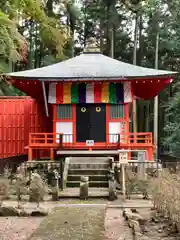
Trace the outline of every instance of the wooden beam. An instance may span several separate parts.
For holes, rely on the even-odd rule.
[[[45,85],[44,81],[40,82],[42,83],[42,88],[43,92],[44,102],[45,108],[46,116],[49,117],[48,104],[46,93]]]

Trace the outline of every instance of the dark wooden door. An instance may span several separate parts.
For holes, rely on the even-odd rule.
[[[76,105],[76,141],[79,142],[86,142],[86,140],[94,140],[94,142],[105,142],[106,140],[106,105],[104,104],[80,104]]]
[[[90,140],[94,140],[96,142],[106,142],[106,105],[104,104],[92,104],[90,108]]]
[[[90,125],[89,120],[89,112],[88,105],[86,104],[77,104],[76,107],[76,141],[79,142],[87,142],[85,141],[89,139],[89,129]]]

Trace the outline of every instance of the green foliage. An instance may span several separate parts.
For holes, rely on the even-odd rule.
[[[55,17],[51,17],[47,15],[46,6],[41,0],[7,0],[0,3],[0,69],[0,73],[9,72],[13,71],[14,69],[18,70],[22,70],[23,65],[27,60],[27,54],[28,56],[29,68],[37,67],[41,66],[41,62],[43,58],[43,52],[49,51],[55,56],[63,58],[63,50],[64,44],[68,41],[69,35],[68,25],[62,23],[59,19]],[[23,95],[10,85],[7,85],[6,82],[1,80],[0,83],[0,95]],[[30,51],[28,55],[28,46]]]
[[[8,15],[2,12],[0,8],[0,41],[1,45],[0,52],[0,56],[11,61],[16,62],[18,59],[19,61],[21,56],[17,50],[17,49],[21,49],[23,45],[25,40],[23,36],[20,34],[19,33],[16,26],[16,23],[8,17]]]
[[[174,95],[173,96],[165,107],[166,107],[165,111],[166,115],[166,124],[164,128],[164,131],[166,134],[163,140],[164,140],[164,145],[169,147],[169,153],[172,155],[176,156],[180,156],[180,93],[179,95],[180,88],[180,84],[177,82],[175,85],[174,91]]]

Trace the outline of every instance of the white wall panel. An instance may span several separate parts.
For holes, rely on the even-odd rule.
[[[120,134],[120,138],[121,140],[122,127],[121,122],[109,122],[109,132],[110,136],[109,139],[110,143],[116,143],[118,140],[118,135],[114,135],[116,134]],[[121,141],[122,143],[122,140]]]
[[[73,141],[73,123],[71,122],[57,122],[56,125],[56,133],[70,134],[72,135],[67,135],[63,137],[63,142],[69,143],[67,142],[72,143]],[[58,139],[57,142],[59,142]]]

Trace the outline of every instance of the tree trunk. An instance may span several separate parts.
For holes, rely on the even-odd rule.
[[[71,34],[72,34],[71,40],[72,38],[71,49],[71,56],[74,57],[75,56],[75,52],[74,39],[74,31],[73,29]]]
[[[136,65],[137,59],[137,51],[138,35],[139,19],[139,14],[137,11],[135,19],[135,25],[134,38],[134,42],[133,57],[133,64]],[[133,108],[133,132],[136,133],[137,131],[137,106],[136,99],[133,99],[133,106],[132,104]]]
[[[142,33],[143,27],[143,26],[142,11],[141,13],[140,11],[139,22],[139,48],[138,53],[137,64],[140,66],[142,63],[142,61],[144,57],[144,37]]]
[[[28,62],[28,69],[32,69],[33,67],[32,61],[33,57],[32,58],[33,44],[33,22],[31,18],[29,25],[30,25],[29,34],[29,47]]]
[[[48,15],[49,16],[53,16],[53,0],[48,0],[46,4]]]
[[[113,23],[111,31],[111,57],[114,58],[114,52],[115,38],[115,27]]]
[[[35,24],[35,43],[34,41],[35,45],[34,58],[34,68],[37,68],[38,66],[38,60],[39,56],[38,51],[38,34],[39,36],[38,31],[38,27],[36,22]]]
[[[106,55],[111,57],[111,37],[110,28],[111,30],[110,21],[110,4],[108,3],[106,7]]]
[[[139,22],[139,14],[137,11],[135,18],[135,24],[134,37],[134,41],[133,56],[133,64],[136,65],[137,63],[137,50],[138,36]]]
[[[85,47],[87,38],[88,37],[87,34],[87,6],[85,2],[84,4],[84,36],[83,43],[83,47]]]
[[[159,121],[158,117],[159,109],[159,98],[157,95],[154,100],[154,137],[155,153],[155,159],[159,158],[158,157],[158,125]],[[155,34],[156,32],[155,41],[155,69],[158,69],[159,53],[159,27],[158,23],[159,19],[159,14],[158,9],[157,9],[154,16],[155,28]]]
[[[103,33],[103,21],[100,17],[100,50],[102,54],[103,52],[103,44],[104,46],[103,41],[103,36],[104,38]]]

